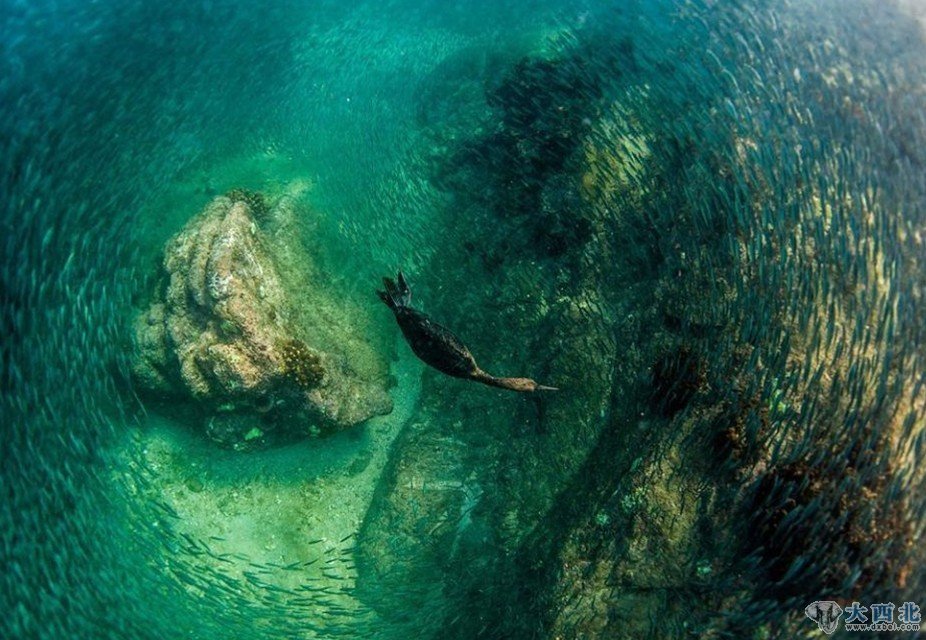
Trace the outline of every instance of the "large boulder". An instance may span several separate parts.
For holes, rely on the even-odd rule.
[[[134,365],[136,379],[144,389],[194,401],[199,407],[209,437],[235,448],[257,445],[285,437],[313,436],[339,430],[392,410],[386,386],[388,372],[385,364],[359,345],[365,345],[362,321],[353,326],[355,314],[347,312],[318,285],[315,299],[306,300],[305,291],[315,283],[297,282],[293,274],[313,272],[311,260],[288,226],[293,212],[292,201],[285,201],[271,210],[258,195],[239,191],[215,199],[165,245],[163,264],[166,274],[148,308],[135,319],[135,336],[138,347]],[[326,326],[323,336],[305,320],[313,314],[299,306],[307,304],[322,308]],[[324,350],[313,343],[313,337],[324,343]]]

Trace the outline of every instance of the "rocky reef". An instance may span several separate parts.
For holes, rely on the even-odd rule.
[[[134,327],[137,351],[132,368],[140,387],[161,397],[177,397],[193,402],[209,437],[223,445],[239,448],[252,447],[278,440],[318,435],[340,430],[391,410],[385,365],[375,356],[376,336],[368,336],[362,309],[352,308],[312,279],[318,276],[306,249],[294,239],[294,199],[285,197],[271,208],[259,194],[238,189],[215,199],[166,244],[163,257],[164,275],[148,308],[137,316]]]
[[[497,370],[530,371],[562,391],[542,398],[501,398],[425,371],[421,404],[397,442],[377,500],[368,513],[358,542],[358,593],[364,601],[400,627],[402,606],[446,613],[415,625],[429,637],[587,638],[800,637],[815,631],[801,611],[817,597],[912,600],[922,579],[916,539],[920,513],[906,490],[917,471],[910,452],[923,430],[921,388],[902,376],[922,365],[906,343],[918,325],[898,311],[897,292],[910,290],[885,251],[859,240],[865,233],[892,238],[897,201],[867,184],[859,157],[851,156],[853,174],[836,152],[819,149],[812,165],[762,137],[770,126],[783,138],[806,139],[818,134],[761,112],[735,124],[717,114],[748,114],[750,103],[715,79],[678,77],[672,65],[656,67],[628,42],[619,49],[622,73],[615,77],[613,48],[601,49],[591,37],[580,43],[550,41],[513,65],[497,84],[486,83],[483,126],[434,137],[452,141],[433,177],[457,211],[447,236],[462,239],[428,267],[418,293],[432,313],[481,330],[475,339],[462,335],[480,361]],[[838,133],[846,149],[878,137],[855,122]],[[831,122],[835,115],[800,110],[792,122]],[[461,292],[443,282],[488,282],[487,291]],[[634,77],[634,57],[650,74]],[[818,77],[813,90],[830,91]]]

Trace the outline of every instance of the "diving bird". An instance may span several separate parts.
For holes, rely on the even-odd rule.
[[[396,283],[390,278],[383,278],[385,291],[376,291],[380,298],[394,313],[399,326],[412,351],[425,363],[450,376],[469,379],[488,385],[521,392],[548,391],[556,391],[558,388],[542,385],[529,378],[492,376],[481,369],[468,349],[452,332],[432,320],[425,314],[411,307],[411,292],[403,274],[399,270]]]

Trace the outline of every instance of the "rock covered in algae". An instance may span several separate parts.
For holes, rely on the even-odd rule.
[[[270,236],[258,223],[272,214],[280,218],[293,213],[291,206],[278,206],[271,212],[258,195],[238,190],[216,198],[165,245],[163,261],[166,277],[150,305],[135,321],[137,352],[133,368],[140,386],[151,391],[184,396],[204,409],[207,434],[213,439],[239,449],[265,443],[268,437],[311,435],[339,430],[392,410],[386,390],[385,367],[369,367],[369,355],[353,346],[365,342],[351,324],[350,314],[325,312],[330,325],[342,321],[342,326],[328,326],[324,350],[311,345],[300,304],[310,303],[326,309],[334,303],[319,289],[317,299],[306,301],[304,291],[294,291],[291,275],[302,267],[311,270],[311,261],[299,245]]]
[[[803,124],[823,121],[808,111],[780,126],[762,120],[754,132],[722,122],[715,110],[656,100],[650,84],[627,88],[581,108],[590,114],[585,138],[547,143],[542,134],[574,120],[561,114],[554,75],[612,69],[609,52],[585,65],[577,55],[518,64],[494,99],[499,122],[478,128],[496,133],[463,141],[438,173],[455,201],[482,199],[471,215],[448,223],[447,238],[463,238],[425,270],[434,281],[499,282],[489,296],[443,287],[427,296],[429,312],[481,330],[475,340],[463,336],[479,361],[504,371],[504,355],[524,350],[512,370],[529,370],[563,390],[531,406],[521,398],[496,398],[425,371],[421,403],[394,447],[393,459],[358,539],[358,596],[400,625],[402,608],[447,612],[423,622],[429,637],[636,638],[803,637],[816,631],[801,611],[822,592],[843,598],[902,601],[922,592],[921,554],[915,543],[923,508],[908,497],[919,484],[911,443],[924,432],[922,384],[903,380],[896,359],[912,338],[893,315],[907,287],[880,250],[845,244],[862,229],[890,234],[898,203],[885,192],[865,194],[865,180],[848,181],[845,162],[875,166],[875,156],[819,150],[791,176],[780,175],[773,140],[811,137]],[[834,137],[853,149],[866,134],[844,127]],[[518,123],[543,122],[519,147]],[[558,233],[557,220],[568,220],[589,233]],[[524,216],[507,202],[528,203]],[[729,110],[746,112],[746,99]],[[826,96],[829,78],[816,83]]]

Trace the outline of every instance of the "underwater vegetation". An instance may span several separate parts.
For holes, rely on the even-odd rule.
[[[237,188],[233,188],[228,192],[227,197],[233,202],[244,202],[248,207],[253,217],[257,220],[262,220],[267,218],[270,214],[272,210],[263,194],[252,190]]]
[[[926,325],[920,319],[926,298],[926,16],[907,2],[695,2],[385,3],[272,3],[259,7],[221,0],[196,4],[13,3],[0,12],[0,224],[0,359],[0,493],[0,638],[810,638],[821,633],[803,612],[812,601],[926,603],[926,498]],[[556,393],[515,394],[448,376],[419,363],[375,291],[381,275],[403,269],[428,314],[451,326],[473,361],[557,386]]]
[[[318,355],[312,352],[304,342],[294,339],[284,341],[280,349],[282,353],[285,373],[299,386],[306,390],[311,390],[322,382],[325,372]]]
[[[665,417],[670,418],[689,405],[694,396],[705,381],[699,357],[684,345],[676,351],[661,356],[652,366],[652,391],[651,404],[654,410]]]

